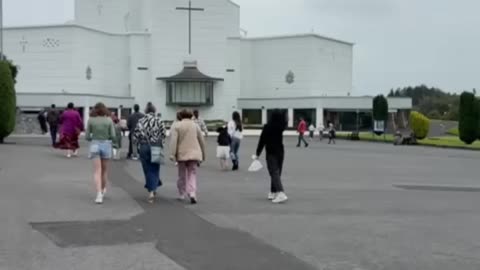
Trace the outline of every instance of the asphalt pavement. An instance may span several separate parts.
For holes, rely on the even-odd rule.
[[[248,137],[241,143],[241,170],[237,172],[222,172],[216,159],[214,137],[208,140],[208,161],[199,167],[199,205],[193,206],[176,201],[176,167],[170,162],[161,168],[164,185],[159,191],[161,198],[155,205],[147,205],[140,163],[133,161],[113,161],[108,197],[102,206],[95,205],[91,163],[86,157],[85,143],[79,158],[68,160],[59,152],[48,147],[48,138],[10,138],[14,144],[0,145],[0,269],[184,269],[191,270],[214,269],[286,269],[371,270],[384,269],[461,270],[480,269],[480,202],[478,169],[480,152],[417,147],[396,147],[386,144],[339,141],[337,145],[315,142],[308,148],[295,148],[295,138],[287,138],[284,182],[290,201],[283,205],[273,205],[266,199],[269,183],[267,172],[249,173],[247,169],[258,138]]]

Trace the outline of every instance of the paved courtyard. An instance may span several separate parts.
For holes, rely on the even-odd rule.
[[[69,160],[47,146],[48,138],[13,138],[10,145],[0,145],[0,270],[126,269],[199,270],[255,269],[388,270],[476,270],[480,269],[480,152],[414,147],[395,147],[390,145],[339,141],[339,145],[314,144],[309,148],[296,149],[294,138],[288,138],[284,180],[290,200],[286,205],[272,205],[266,199],[268,180],[266,171],[251,173],[245,171],[256,145],[256,138],[245,138],[241,150],[243,170],[237,173],[219,171],[215,155],[214,137],[209,139],[208,160],[199,170],[199,204],[195,206],[185,205],[175,201],[176,168],[171,163],[162,168],[162,179],[166,185],[160,190],[161,200],[154,205],[146,205],[140,163],[131,161],[114,161],[108,197],[104,205],[93,205],[94,195],[90,161],[86,159],[86,147],[82,148],[81,157]]]

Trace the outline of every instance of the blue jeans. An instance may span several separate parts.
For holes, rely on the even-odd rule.
[[[233,137],[232,136],[231,149],[231,158],[233,163],[238,165],[239,156],[238,155],[239,150],[241,141],[240,139]]]
[[[146,144],[139,144],[139,151],[140,159],[145,177],[145,183],[146,181],[145,188],[150,192],[155,192],[162,184],[160,177],[160,164],[154,163],[151,162],[151,150],[150,145]]]

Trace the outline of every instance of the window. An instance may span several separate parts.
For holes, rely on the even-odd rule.
[[[298,124],[300,120],[300,118],[303,118],[308,124],[308,125],[312,123],[316,126],[316,109],[294,109],[294,126],[296,127]]]
[[[274,110],[275,109],[268,109],[267,112],[267,121],[270,121],[271,116]],[[288,109],[279,109],[285,116],[286,121],[288,122]]]
[[[209,106],[213,105],[213,90],[214,82],[167,82],[167,105],[182,105],[186,106],[191,105],[207,105]]]
[[[243,119],[243,123],[247,125],[261,125],[262,123],[262,110],[260,109],[243,109],[242,112]]]

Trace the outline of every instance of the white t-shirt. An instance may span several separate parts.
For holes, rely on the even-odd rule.
[[[229,134],[232,138],[243,139],[243,135],[241,131],[237,130],[237,128],[236,123],[232,120],[231,119],[228,123],[227,128]]]
[[[315,131],[315,126],[314,125],[310,125],[309,127],[309,131]]]

